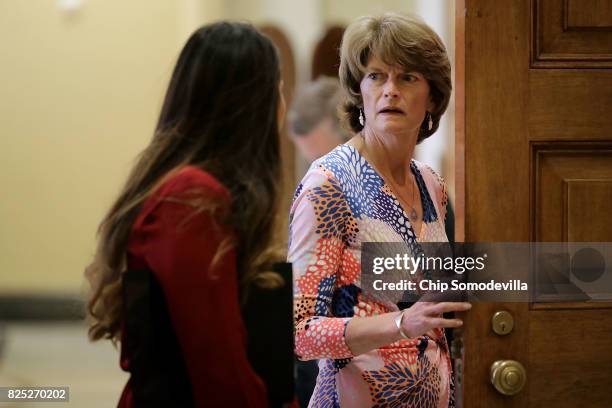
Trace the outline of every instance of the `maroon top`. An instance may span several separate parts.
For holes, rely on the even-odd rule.
[[[187,200],[205,196],[228,206],[231,201],[229,193],[225,187],[211,175],[195,167],[187,166],[170,177],[146,200],[133,226],[128,245],[128,269],[148,269],[152,271],[163,291],[167,304],[167,308],[183,355],[190,380],[196,407],[264,407],[268,405],[265,386],[249,364],[246,353],[246,333],[240,312],[235,253],[232,249],[219,260],[214,270],[210,269],[211,262],[222,239],[228,236],[228,230],[222,227],[206,212],[194,213],[194,207],[184,203],[174,202],[163,199],[171,198]],[[119,401],[118,407],[134,407],[131,381],[128,381]],[[121,367],[129,372],[130,357],[123,346],[121,352]]]

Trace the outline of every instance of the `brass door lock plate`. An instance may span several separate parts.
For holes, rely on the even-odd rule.
[[[514,320],[511,314],[507,311],[498,311],[493,314],[491,321],[492,326],[492,330],[497,334],[501,336],[509,334],[513,330],[514,324]]]

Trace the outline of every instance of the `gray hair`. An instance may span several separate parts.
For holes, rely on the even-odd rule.
[[[293,134],[299,137],[310,132],[320,123],[327,118],[331,118],[334,127],[342,142],[347,141],[352,135],[348,131],[341,127],[338,111],[344,99],[343,91],[338,80],[330,77],[320,77],[315,80],[305,85],[299,90],[295,96],[292,104],[288,113],[288,120],[289,128]]]

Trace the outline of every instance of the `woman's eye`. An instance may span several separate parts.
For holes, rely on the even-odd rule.
[[[407,82],[412,82],[417,80],[417,77],[415,75],[411,74],[405,74],[404,76],[404,80],[409,81]]]
[[[378,80],[380,78],[380,74],[378,73],[370,73],[369,75],[368,73],[368,78],[374,80]]]

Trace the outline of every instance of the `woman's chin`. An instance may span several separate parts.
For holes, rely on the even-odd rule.
[[[414,133],[410,130],[416,128],[405,121],[395,120],[387,120],[378,127],[383,133],[393,134]]]

